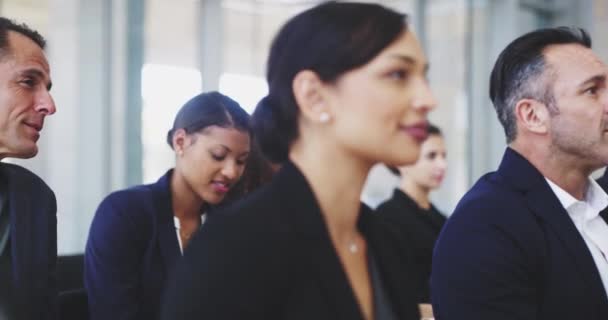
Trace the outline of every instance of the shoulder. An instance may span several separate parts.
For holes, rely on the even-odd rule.
[[[399,189],[395,189],[393,192],[391,197],[381,204],[376,208],[375,212],[384,215],[391,215],[397,213],[402,213],[415,207],[413,200],[410,199],[409,196]]]
[[[112,192],[108,195],[102,200],[102,204],[107,204],[125,206],[141,206],[143,203],[148,202],[154,198],[154,191],[152,185],[139,185],[128,188]]]
[[[139,185],[132,187],[117,191],[111,193],[102,200],[97,209],[94,218],[92,228],[99,227],[104,224],[113,229],[117,223],[128,223],[134,227],[138,227],[139,231],[147,229],[140,227],[145,227],[152,222],[154,214],[163,208],[156,203],[160,201],[155,191],[153,185]]]
[[[469,191],[463,196],[450,219],[456,217],[456,220],[465,219],[470,219],[493,220],[500,221],[505,217],[504,213],[509,212],[509,218],[513,220],[513,216],[517,216],[519,212],[527,212],[528,210],[525,205],[523,193],[511,187],[495,173],[490,173],[481,177]]]
[[[441,232],[436,248],[448,247],[452,250],[467,250],[474,247],[480,248],[495,246],[519,248],[532,248],[531,243],[538,243],[542,240],[537,237],[542,237],[542,231],[536,217],[532,212],[522,191],[512,188],[493,172],[482,177],[461,200],[458,204],[454,212],[446,222]]]
[[[247,195],[238,201],[217,210],[210,216],[209,221],[216,228],[231,230],[242,229],[241,232],[248,234],[255,234],[269,236],[272,234],[280,233],[288,226],[289,212],[284,212],[285,209],[283,205],[284,199],[278,199],[273,187],[265,186]]]
[[[387,224],[399,226],[400,229],[416,229],[419,222],[419,209],[413,202],[413,200],[410,202],[403,193],[402,195],[395,195],[390,199],[383,203],[374,210],[378,220],[381,220]]]
[[[1,163],[0,167],[8,177],[8,178],[12,180],[11,183],[17,182],[22,185],[24,185],[29,188],[34,188],[46,193],[53,193],[49,186],[48,186],[44,180],[34,173],[27,169],[18,165],[7,163]]]
[[[204,265],[211,263],[214,259],[229,261],[234,260],[250,261],[250,265],[254,260],[256,265],[270,263],[282,255],[276,252],[285,250],[292,238],[290,214],[282,204],[283,200],[275,199],[272,187],[265,186],[257,190],[238,201],[215,211],[210,215],[201,229],[195,236],[188,248],[186,255],[191,251],[196,261],[199,257]],[[220,251],[215,255],[216,249]]]
[[[388,215],[392,214],[396,211],[399,210],[399,205],[396,200],[395,197],[392,197],[378,205],[374,211],[378,214],[383,215]]]

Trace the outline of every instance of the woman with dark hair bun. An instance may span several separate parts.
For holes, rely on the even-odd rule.
[[[325,2],[295,16],[284,25],[273,42],[268,60],[267,79],[270,92],[257,106],[253,116],[254,131],[264,154],[273,162],[283,165],[269,184],[227,208],[215,219],[211,219],[195,237],[179,265],[166,296],[163,319],[333,319],[419,319],[414,290],[415,276],[408,269],[404,247],[359,199],[369,170],[375,163],[410,164],[417,160],[421,143],[426,138],[427,114],[436,105],[426,79],[427,61],[419,43],[407,26],[405,16],[376,4],[337,2]]]
[[[192,236],[205,221],[211,209],[222,202],[237,183],[244,171],[251,148],[250,117],[234,100],[217,92],[211,92],[195,96],[180,109],[167,136],[167,142],[175,153],[176,164],[154,184],[136,186],[115,192],[106,197],[99,206],[91,225],[85,253],[85,269],[84,276],[90,311],[90,319],[117,320],[151,320],[160,318],[160,303],[167,276],[190,242]]]
[[[430,193],[441,186],[447,169],[445,141],[439,128],[429,124],[428,131],[428,137],[422,145],[419,159],[416,163],[398,167],[389,167],[391,171],[401,177],[400,185],[394,191],[392,198],[383,203],[376,209],[376,213],[382,217],[404,236],[405,241],[413,250],[413,258],[422,280],[417,291],[418,302],[429,304],[430,300],[429,282],[430,278],[432,255],[435,242],[447,218],[430,202]]]

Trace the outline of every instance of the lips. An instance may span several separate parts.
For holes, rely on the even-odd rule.
[[[24,123],[25,125],[34,129],[39,132],[42,130],[43,126],[44,125],[40,122],[41,123],[29,121],[25,121]]]
[[[229,182],[217,181],[212,181],[212,186],[215,191],[222,194],[227,193],[230,189],[230,184]]]
[[[442,173],[441,175],[437,175],[433,176],[433,179],[438,182],[439,182],[439,183],[443,181],[444,177],[444,176]]]
[[[428,136],[428,124],[425,120],[424,122],[421,122],[411,125],[404,126],[400,126],[401,129],[413,138],[419,143],[422,143]]]

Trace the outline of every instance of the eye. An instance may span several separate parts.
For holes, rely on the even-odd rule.
[[[26,87],[31,88],[35,86],[36,84],[36,80],[28,77],[29,78],[25,78],[19,81],[20,84]]]
[[[598,87],[597,86],[593,86],[593,87],[588,88],[583,92],[586,94],[592,95],[596,95],[598,91]]]
[[[409,74],[408,70],[400,69],[398,70],[394,70],[388,73],[388,77],[393,80],[402,81],[408,78]]]
[[[221,155],[219,154],[215,154],[212,152],[210,152],[211,157],[216,161],[222,161],[224,160],[226,156],[222,154]]]
[[[435,152],[429,152],[431,153],[427,154],[427,159],[432,160],[433,160],[437,157],[437,153]]]

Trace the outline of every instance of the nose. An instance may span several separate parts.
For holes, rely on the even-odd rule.
[[[443,172],[445,172],[447,168],[447,161],[446,157],[442,156],[438,156],[436,160],[436,164],[437,168],[441,170]]]
[[[420,80],[420,84],[416,90],[417,93],[413,102],[413,107],[417,110],[421,111],[422,113],[426,114],[436,108],[437,104],[437,101],[434,96],[431,90],[427,80],[425,78]]]
[[[234,161],[227,161],[225,165],[223,166],[222,171],[222,175],[223,175],[227,178],[232,180],[236,180],[237,179],[239,175],[239,171],[238,166]]]
[[[56,111],[56,107],[53,99],[49,91],[47,90],[43,90],[37,97],[36,101],[35,110],[45,115],[51,115],[55,113]]]

